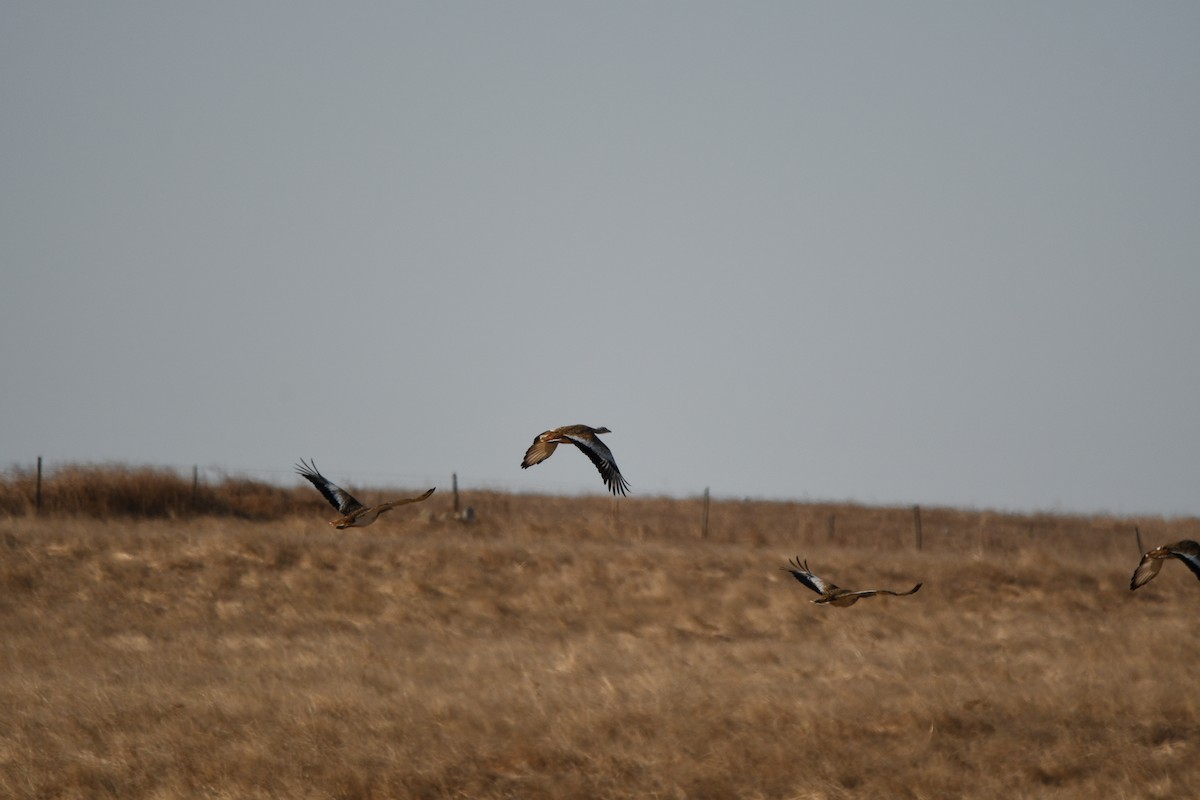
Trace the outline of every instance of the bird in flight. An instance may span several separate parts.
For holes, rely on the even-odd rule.
[[[900,592],[888,590],[872,590],[852,591],[843,589],[815,575],[808,569],[806,561],[802,562],[798,557],[789,561],[790,567],[780,567],[785,571],[789,572],[800,582],[822,596],[810,602],[821,604],[828,604],[836,606],[850,606],[863,597],[878,595],[907,596],[915,593],[922,587],[923,583],[917,583],[910,591]]]
[[[367,507],[347,492],[324,477],[317,469],[314,462],[306,464],[303,460],[296,467],[296,472],[312,483],[316,488],[343,516],[329,523],[339,529],[351,527],[364,527],[370,525],[383,513],[401,505],[424,501],[434,493],[435,489],[431,488],[420,496],[392,501],[374,506]]]
[[[1183,540],[1179,542],[1154,548],[1144,553],[1131,579],[1130,586],[1131,591],[1147,583],[1159,573],[1165,560],[1169,558],[1179,558],[1200,580],[1200,544],[1192,540]]]
[[[597,468],[605,484],[614,495],[625,495],[630,486],[621,474],[609,449],[596,435],[611,432],[607,427],[594,428],[584,425],[569,425],[546,431],[538,435],[528,449],[521,464],[523,469],[533,466],[549,458],[555,450],[558,444],[572,443],[581,450]]]

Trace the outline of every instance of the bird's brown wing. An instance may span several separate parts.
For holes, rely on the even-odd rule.
[[[550,457],[557,447],[557,442],[545,441],[543,438],[545,434],[541,434],[534,439],[533,443],[527,450],[520,467],[524,469],[542,462]]]
[[[605,484],[614,495],[625,495],[630,486],[622,476],[610,450],[600,439],[593,435],[582,436],[568,434],[563,437],[577,446],[592,462],[598,470]]]
[[[382,506],[380,510],[388,510],[403,505],[420,502],[429,498],[435,491],[436,487],[428,490],[421,495],[416,497],[390,501]]]
[[[1130,585],[1130,590],[1133,591],[1149,582],[1158,574],[1162,567],[1162,559],[1152,557],[1147,552],[1142,558],[1131,578]]]
[[[917,583],[910,591],[900,592],[889,590],[871,590],[871,594],[898,596],[906,596],[914,594],[922,587],[923,583]],[[865,593],[861,593],[865,596],[870,596]]]
[[[347,492],[331,482],[318,472],[314,462],[307,464],[302,460],[300,464],[296,465],[296,472],[311,482],[333,507],[345,516],[361,509],[365,506]]]

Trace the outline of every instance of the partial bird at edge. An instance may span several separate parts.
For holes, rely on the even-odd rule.
[[[1192,540],[1183,540],[1178,542],[1157,547],[1144,553],[1131,578],[1129,590],[1133,591],[1144,585],[1157,576],[1165,560],[1171,558],[1176,558],[1182,561],[1193,574],[1200,580],[1200,544]]]

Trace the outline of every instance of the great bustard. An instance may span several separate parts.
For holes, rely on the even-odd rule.
[[[538,435],[528,449],[521,464],[523,469],[533,466],[549,458],[555,450],[558,444],[570,443],[579,448],[596,467],[609,490],[615,495],[625,495],[629,486],[621,474],[609,449],[596,435],[611,432],[607,427],[594,428],[584,425],[569,425],[546,431]]]
[[[851,606],[861,598],[877,595],[908,596],[917,592],[923,584],[918,582],[910,591],[898,592],[890,590],[872,590],[852,591],[841,588],[815,575],[808,569],[806,561],[801,561],[798,557],[789,561],[790,567],[780,567],[785,571],[790,572],[797,580],[820,595],[818,599],[810,601],[819,604],[828,604],[836,606]]]
[[[1200,544],[1192,540],[1183,540],[1178,542],[1157,547],[1144,553],[1131,579],[1130,590],[1135,590],[1148,582],[1158,574],[1165,560],[1171,558],[1176,558],[1182,561],[1188,569],[1200,579]]]
[[[383,513],[401,505],[423,501],[433,494],[435,489],[431,488],[420,496],[393,501],[369,507],[365,506],[346,491],[324,477],[317,469],[314,462],[307,464],[303,460],[296,467],[296,472],[312,483],[316,488],[343,516],[329,523],[339,529],[351,527],[364,527],[370,525]]]

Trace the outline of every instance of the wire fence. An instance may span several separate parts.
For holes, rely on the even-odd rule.
[[[489,487],[461,488],[458,473],[450,475],[449,485],[413,515],[430,523],[451,520],[476,523],[481,532],[516,526],[548,532],[613,536],[634,540],[658,537],[687,537],[712,542],[793,543],[797,545],[845,546],[966,551],[1011,550],[1064,536],[1095,542],[1097,535],[1128,542],[1132,552],[1135,527],[1145,528],[1148,537],[1166,529],[1200,539],[1200,521],[1052,514],[1022,514],[913,505],[882,507],[843,502],[784,501],[715,499],[708,486],[692,497],[631,497],[618,499],[602,495],[560,495],[500,490]],[[324,499],[293,472],[281,470],[229,470],[198,465],[183,467],[59,464],[51,467],[40,457],[30,466],[15,466],[0,473],[0,516],[186,517],[211,514],[263,521],[301,513],[328,518],[330,510]]]

